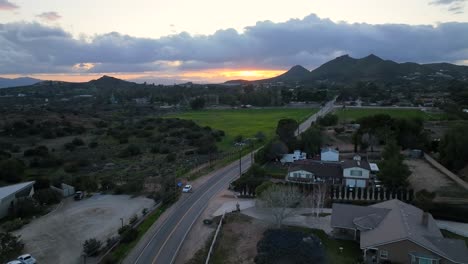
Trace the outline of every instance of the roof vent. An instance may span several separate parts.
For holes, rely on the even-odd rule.
[[[421,224],[426,227],[428,227],[429,219],[429,214],[426,212],[425,211],[422,215]]]

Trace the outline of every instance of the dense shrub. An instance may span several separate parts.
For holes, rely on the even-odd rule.
[[[21,242],[20,237],[7,232],[8,233],[0,233],[0,263],[5,263],[10,260],[15,258],[19,255],[20,255],[24,247],[24,243]]]
[[[255,263],[260,264],[291,263],[304,264],[313,263],[318,264],[325,263],[325,253],[320,239],[313,235],[294,230],[284,229],[270,229],[265,232],[263,238],[257,243],[257,250],[258,254],[255,258]]]
[[[132,144],[128,146],[120,152],[119,157],[124,158],[139,155],[141,152],[139,147],[135,145]]]
[[[36,200],[41,204],[47,204],[47,205],[59,203],[60,202],[62,197],[60,193],[51,189],[41,189],[36,191],[33,197]]]
[[[31,198],[27,197],[29,198],[23,198],[18,200],[17,203],[10,208],[10,211],[14,213],[12,214],[16,217],[26,218],[38,215],[42,213],[43,209],[36,201]]]
[[[76,137],[78,138],[74,138],[72,141],[72,145],[73,144],[76,146],[81,146],[85,145],[85,141],[84,143],[83,139]]]
[[[97,147],[98,147],[98,142],[90,142],[88,145],[89,148],[93,149]]]
[[[15,218],[15,219],[6,222],[1,225],[1,228],[6,231],[9,232],[11,232],[19,229],[30,222],[30,220],[26,219],[19,218]]]
[[[24,156],[26,157],[35,156],[44,157],[48,155],[49,151],[47,147],[45,146],[39,146],[37,147],[32,149],[28,149],[24,151]]]
[[[102,245],[102,242],[94,238],[93,238],[85,241],[83,245],[83,252],[88,256],[96,256],[99,252],[100,249]]]
[[[171,153],[166,156],[166,161],[169,162],[174,162],[176,159],[176,155],[175,153]]]
[[[324,126],[333,126],[337,124],[338,122],[338,116],[334,114],[328,114],[323,117],[319,117],[317,121],[319,125]]]
[[[138,231],[134,228],[128,228],[126,231],[121,234],[121,242],[124,243],[129,243],[135,240],[138,236]]]
[[[7,159],[9,160],[4,160],[0,161],[0,180],[10,183],[16,183],[21,181],[24,175],[25,166],[22,162],[16,159]]]

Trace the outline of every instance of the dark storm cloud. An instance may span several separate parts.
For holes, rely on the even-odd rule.
[[[311,15],[303,19],[294,19],[281,23],[275,23],[268,21],[259,22],[240,33],[233,29],[220,30],[211,35],[192,35],[184,33],[154,39],[133,37],[114,32],[95,36],[91,39],[76,39],[62,29],[49,27],[36,23],[20,23],[0,24],[0,73],[41,73],[84,71],[95,72],[122,72],[163,71],[171,69],[190,70],[222,67],[227,68],[247,67],[258,68],[286,68],[293,65],[300,64],[308,68],[316,67],[330,59],[343,54],[360,57],[373,53],[381,57],[401,62],[408,61],[423,62],[446,61],[451,62],[468,59],[468,23],[443,23],[436,26],[426,25],[415,26],[402,24],[385,24],[377,25],[337,22]],[[81,63],[95,63],[95,68],[72,67]]]

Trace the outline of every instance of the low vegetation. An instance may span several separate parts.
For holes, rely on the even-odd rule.
[[[240,135],[244,138],[255,138],[260,134],[260,139],[267,141],[273,138],[275,134],[275,129],[279,120],[289,118],[294,120],[299,123],[316,112],[316,109],[290,109],[286,108],[282,109],[242,109],[220,110],[207,110],[187,112],[169,116],[185,119],[189,119],[194,121],[198,124],[204,126],[209,126],[213,128],[225,131],[226,135],[218,146],[223,150],[232,149],[236,137]]]

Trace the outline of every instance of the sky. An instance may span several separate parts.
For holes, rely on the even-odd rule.
[[[50,0],[0,0],[0,77],[30,76],[38,78],[71,81],[86,81],[98,78],[104,74],[126,79],[159,83],[171,83],[184,81],[205,82],[219,82],[232,79],[256,79],[273,77],[299,64],[309,69],[313,69],[338,56],[348,54],[354,57],[364,57],[371,53],[399,62],[413,61],[421,63],[446,62],[468,65],[468,0],[292,0],[288,1],[252,0],[227,1],[223,0],[131,0],[82,0],[78,1]]]

